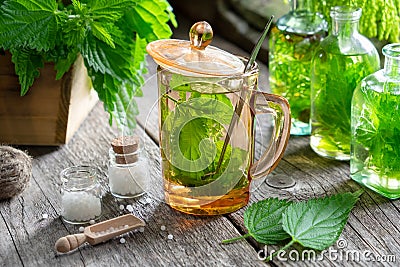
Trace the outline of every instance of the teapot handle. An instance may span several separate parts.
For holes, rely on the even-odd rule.
[[[272,133],[271,142],[268,148],[267,147],[260,159],[252,164],[250,168],[250,176],[253,178],[259,178],[268,175],[278,164],[283,155],[287,145],[290,135],[291,116],[289,103],[286,99],[280,96],[258,91],[253,91],[250,100],[250,104],[254,119],[256,114],[272,114],[274,118],[274,127]]]

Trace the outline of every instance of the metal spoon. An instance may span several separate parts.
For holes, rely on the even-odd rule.
[[[233,129],[237,122],[240,117],[244,104],[245,90],[241,90],[241,93],[238,101],[235,107],[235,110],[231,119],[221,152],[221,154],[217,166],[215,173],[219,172],[225,154]],[[255,61],[260,49],[262,44],[266,37],[274,16],[271,16],[266,25],[264,29],[262,34],[259,39],[252,51],[249,59],[244,69],[244,73],[250,70]]]

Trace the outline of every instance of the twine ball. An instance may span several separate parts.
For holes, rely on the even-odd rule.
[[[8,199],[17,195],[21,193],[25,189],[29,182],[31,175],[32,167],[31,158],[24,152],[15,148],[7,146],[0,146],[0,200]]]

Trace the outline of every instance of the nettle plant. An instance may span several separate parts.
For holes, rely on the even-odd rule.
[[[0,50],[8,50],[12,55],[12,61],[21,86],[21,95],[25,95],[39,74],[45,62],[55,62],[56,79],[61,79],[80,55],[83,59],[93,86],[104,105],[105,110],[110,114],[110,125],[114,120],[119,127],[125,130],[135,128],[136,124],[135,116],[139,113],[133,97],[142,95],[141,87],[144,82],[143,74],[147,72],[145,57],[147,44],[155,39],[169,38],[172,33],[168,21],[176,28],[176,22],[170,4],[165,0],[75,0],[71,1],[39,0],[0,0]]]

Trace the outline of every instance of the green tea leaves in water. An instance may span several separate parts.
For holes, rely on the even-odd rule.
[[[166,177],[168,180],[180,185],[192,187],[197,187],[205,185],[219,178],[223,173],[232,175],[232,181],[239,181],[233,177],[239,176],[242,183],[248,181],[243,172],[248,161],[248,151],[237,147],[232,148],[229,144],[221,166],[220,171],[216,174],[216,168],[223,144],[223,138],[225,131],[224,125],[229,125],[233,112],[233,106],[230,100],[226,94],[211,92],[221,92],[225,89],[216,84],[197,82],[188,84],[184,84],[179,80],[179,76],[174,76],[177,77],[170,82],[177,85],[172,92],[178,93],[179,98],[175,99],[171,96],[174,93],[164,94],[162,102],[173,99],[175,106],[173,110],[169,111],[165,110],[168,115],[163,121],[162,134],[169,137],[162,138],[163,146],[163,154],[170,163],[166,169],[168,171]],[[202,89],[206,93],[199,93]]]
[[[293,33],[283,32],[274,27],[271,33],[270,43],[271,49],[269,61],[270,81],[271,91],[275,94],[281,95],[289,101],[291,110],[292,120],[291,134],[298,135],[309,135],[311,130],[309,125],[310,113],[310,82],[312,57],[320,43],[323,36],[322,34],[309,35],[300,35]]]
[[[366,54],[354,55],[345,55],[328,53],[322,49],[316,56],[313,65],[312,86],[311,90],[312,108],[312,117],[311,115],[312,126],[311,147],[319,154],[329,157],[340,159],[349,159],[350,151],[351,127],[350,123],[351,117],[351,102],[354,91],[360,81],[366,76],[374,72],[379,66],[378,59],[374,56]]]
[[[399,143],[400,137],[399,96],[395,90],[388,92],[375,91],[376,88],[369,88],[371,83],[362,83],[366,88],[358,88],[354,95],[352,107],[352,131],[353,135],[352,140],[351,177],[355,180],[365,185],[387,197],[395,199],[400,196],[399,190],[400,186],[400,147]],[[388,81],[386,85],[391,85]]]

